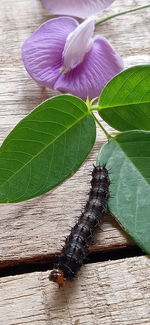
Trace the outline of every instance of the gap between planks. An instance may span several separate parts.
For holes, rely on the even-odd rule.
[[[33,258],[33,256],[31,260],[24,259],[26,260],[20,261],[14,261],[12,265],[5,266],[6,262],[3,268],[1,264],[0,273],[0,277],[20,275],[19,274],[34,272],[39,271],[47,271],[48,269],[52,269],[54,264],[57,263],[58,259],[58,254],[56,255],[38,256]],[[102,262],[110,260],[117,260],[119,259],[133,257],[142,256],[146,255],[139,247],[135,246],[129,246],[127,247],[115,250],[104,251],[100,252],[99,251],[95,252],[89,251],[89,253],[85,259],[83,263],[86,264],[90,264],[98,262],[102,263]]]

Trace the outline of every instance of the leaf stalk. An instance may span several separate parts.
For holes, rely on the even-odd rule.
[[[112,139],[112,136],[108,133],[100,122],[92,111],[91,112],[91,113],[96,122],[105,134],[107,138],[108,139]]]

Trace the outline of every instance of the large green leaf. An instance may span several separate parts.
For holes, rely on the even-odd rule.
[[[109,208],[112,214],[117,218],[124,228],[137,243],[140,247],[148,253],[150,253],[150,132],[146,131],[140,131],[128,131],[117,136],[104,145],[101,150],[98,157],[98,162],[102,164],[106,162],[106,166],[110,171],[110,178],[112,182],[110,186],[110,192],[112,196],[109,200]]]
[[[5,140],[0,150],[0,202],[17,202],[29,199],[44,193],[53,188],[71,175],[77,170],[91,150],[95,141],[95,122],[93,118],[90,114],[86,105],[81,99],[68,95],[60,95],[44,102],[18,124]]]
[[[110,125],[117,130],[122,131],[136,129],[150,130],[150,65],[144,65],[142,66],[136,66],[128,69],[122,72],[112,79],[107,85],[104,89],[100,97],[99,102],[99,113],[102,118]]]

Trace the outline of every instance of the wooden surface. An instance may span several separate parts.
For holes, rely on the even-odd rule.
[[[10,277],[3,278],[0,285],[0,305],[1,325],[23,325],[27,324],[42,325],[121,325],[150,324],[150,276],[149,271],[150,265],[150,261],[148,257],[141,257],[122,260],[97,263],[83,267],[80,278],[71,283],[66,284],[64,288],[59,289],[57,285],[49,282],[48,278],[49,272],[39,272]]]
[[[150,320],[148,313],[148,303],[149,293],[147,285],[148,267],[149,260],[145,257],[135,257],[135,258],[95,264],[90,264],[82,269],[82,276],[64,289],[58,290],[54,284],[50,284],[47,279],[48,273],[40,273],[24,274],[13,277],[1,278],[1,290],[0,295],[1,299],[0,312],[0,325],[45,324],[51,325],[107,324],[122,325],[149,324]],[[65,236],[69,233],[69,229],[75,222],[84,204],[89,189],[92,166],[96,159],[98,151],[106,140],[102,132],[98,130],[97,140],[93,150],[86,161],[75,175],[53,191],[32,200],[16,204],[0,205],[1,220],[0,225],[0,268],[23,263],[33,263],[53,256],[60,251]],[[21,47],[24,41],[39,25],[50,17],[47,11],[42,8],[40,0],[0,0],[0,131],[0,139],[1,143],[14,126],[36,106],[49,97],[58,93],[38,86],[29,76],[25,70],[21,58]],[[96,33],[101,33],[107,38],[123,58],[125,67],[141,64],[150,63],[150,46],[149,41],[150,19],[150,10],[145,10],[112,20],[96,28]],[[101,228],[97,233],[93,244],[89,250],[93,251],[102,251],[115,250],[135,245],[111,216],[107,216]],[[116,0],[112,6],[106,10],[106,16],[121,11],[148,4],[148,0]]]
[[[96,160],[98,151],[106,139],[102,132],[98,130],[97,140],[94,149],[79,171],[71,178],[54,191],[33,200],[17,204],[3,205],[0,206],[1,221],[0,228],[0,266],[8,265],[22,261],[30,260],[58,252],[63,242],[62,229],[64,237],[69,233],[69,226],[74,224],[78,215],[79,215],[89,189],[90,177],[90,173],[92,169],[92,165]],[[24,41],[40,24],[50,17],[48,12],[43,9],[39,0],[19,0],[15,1],[15,6],[13,0],[1,0],[0,21],[1,32],[0,37],[1,50],[0,55],[0,128],[1,126],[0,138],[1,142],[20,119],[27,115],[31,110],[43,100],[54,94],[54,92],[39,86],[29,77],[24,68],[21,58],[21,47]],[[149,63],[149,35],[150,17],[149,10],[144,10],[137,13],[115,19],[97,27],[96,32],[104,35],[122,56],[126,67],[137,64]],[[107,217],[101,229],[97,235],[92,250],[104,250],[119,248],[133,244],[112,217]],[[106,11],[107,15],[136,6],[147,4],[147,1],[122,1],[116,0],[112,6]]]

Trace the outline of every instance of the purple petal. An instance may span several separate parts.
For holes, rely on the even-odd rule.
[[[115,1],[116,0],[42,0],[43,5],[53,14],[60,15],[67,15],[79,17],[83,18],[87,18],[93,14],[103,11],[106,8],[111,5],[111,3]]]
[[[24,63],[26,69],[33,79],[44,86],[52,88],[55,82],[61,73],[60,69],[62,65],[62,55],[67,37],[78,25],[78,23],[75,19],[67,17],[62,17],[58,18],[52,19],[43,24],[27,39],[23,45],[22,50],[22,56]]]
[[[114,50],[109,43],[104,37],[100,36],[96,36],[94,39],[94,43],[92,49],[86,54],[82,63],[73,69],[69,72],[61,74],[55,83],[54,88],[61,91],[68,92],[84,99],[88,96],[89,98],[93,98],[99,96],[102,90],[107,83],[111,79],[123,69],[123,65],[122,60],[118,54]]]

